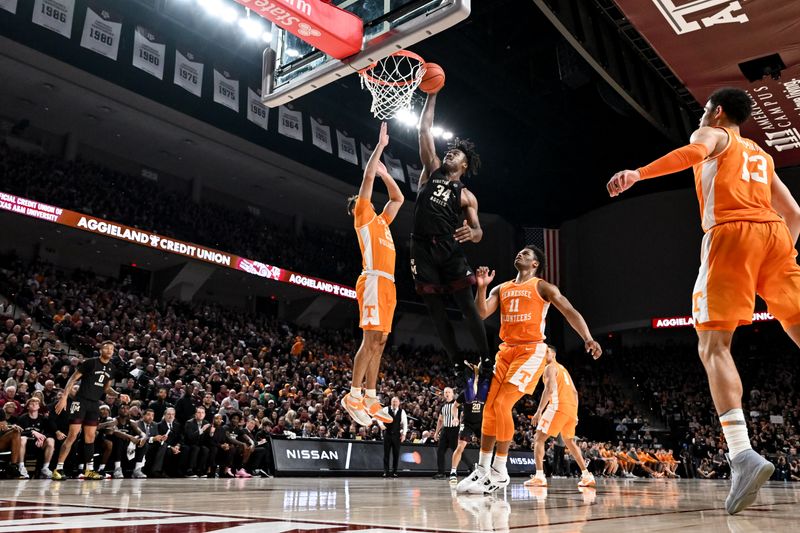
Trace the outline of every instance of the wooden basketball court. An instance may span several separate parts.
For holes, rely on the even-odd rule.
[[[0,482],[0,533],[40,531],[74,531],[142,533],[263,532],[276,533],[302,531],[346,532],[449,531],[469,532],[500,531],[594,532],[605,531],[659,531],[780,532],[795,529],[800,499],[800,484],[769,482],[753,507],[732,518],[721,508],[729,484],[724,481],[600,480],[597,490],[579,492],[573,479],[553,480],[546,492],[523,487],[523,478],[516,478],[503,494],[493,497],[456,495],[448,483],[424,478],[377,479],[371,478],[280,478],[276,479],[142,480]]]

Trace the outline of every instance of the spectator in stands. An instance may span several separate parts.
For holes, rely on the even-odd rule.
[[[26,412],[19,419],[18,425],[22,428],[21,443],[26,457],[35,457],[40,465],[40,478],[49,479],[52,473],[49,467],[52,460],[55,447],[55,431],[51,422],[40,414],[41,400],[37,397],[32,397],[26,403]]]

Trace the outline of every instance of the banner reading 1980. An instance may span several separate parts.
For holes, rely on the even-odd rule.
[[[305,287],[319,292],[350,299],[356,299],[355,290],[350,287],[304,275],[260,262],[199,245],[178,240],[77,212],[64,209],[6,193],[0,191],[0,209],[14,213],[55,223],[93,233],[115,238],[120,240],[179,255],[220,266],[242,271],[264,278]]]

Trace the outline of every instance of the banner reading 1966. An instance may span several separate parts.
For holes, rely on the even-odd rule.
[[[174,239],[88,215],[5,193],[0,191],[0,209],[14,213],[51,222],[159,250],[224,267],[230,268],[275,281],[289,283],[336,296],[352,299],[356,298],[355,290],[350,287],[304,275],[260,262],[199,245]]]

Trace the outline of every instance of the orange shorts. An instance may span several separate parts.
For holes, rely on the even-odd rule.
[[[543,373],[545,365],[545,354],[548,347],[544,342],[512,346],[503,343],[500,347],[495,360],[494,376],[502,383],[510,383],[517,386],[520,392],[524,394],[532,394],[539,382]]]
[[[376,275],[362,275],[357,279],[356,290],[359,309],[359,326],[362,330],[379,331],[386,333],[390,333],[397,300],[395,284],[389,279]]]
[[[557,411],[548,406],[540,420],[536,429],[543,432],[549,436],[554,437],[560,433],[565,440],[570,440],[574,438],[578,420],[577,413]]]
[[[721,224],[710,229],[705,235],[702,242],[701,264],[693,294],[693,316],[697,330],[719,330],[732,331],[738,326],[752,323],[756,293],[768,304],[768,311],[780,321],[784,329],[800,323],[800,268],[796,261],[797,254],[787,226],[782,222],[758,222],[738,221]]]

